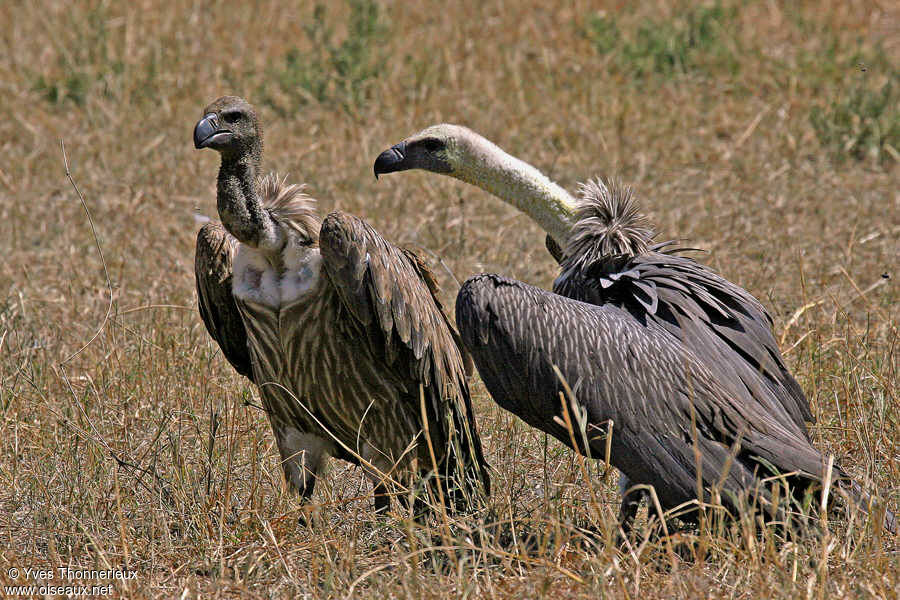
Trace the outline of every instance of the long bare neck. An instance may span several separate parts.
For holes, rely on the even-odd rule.
[[[476,141],[470,156],[466,163],[454,176],[489,192],[528,215],[562,247],[566,246],[575,215],[575,198],[533,166],[507,153],[494,144],[482,138]]]
[[[280,252],[285,242],[285,235],[281,228],[273,219],[261,203],[257,186],[257,176],[260,152],[254,151],[241,155],[223,154],[217,181],[217,209],[225,228],[241,242],[266,252]]]

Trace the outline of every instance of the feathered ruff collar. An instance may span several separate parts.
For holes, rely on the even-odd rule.
[[[655,234],[645,216],[639,212],[638,204],[632,189],[610,179],[598,178],[579,185],[579,198],[576,205],[575,222],[565,247],[564,255],[560,263],[563,273],[582,269],[601,261],[625,259],[648,252]]]
[[[291,229],[313,245],[317,245],[318,241],[321,222],[315,209],[315,200],[305,193],[305,185],[297,184],[287,184],[286,178],[280,178],[276,173],[271,173],[258,180],[259,197],[262,205],[279,224]]]

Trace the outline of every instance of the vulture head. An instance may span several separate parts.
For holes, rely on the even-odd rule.
[[[236,157],[249,155],[258,160],[261,156],[261,129],[257,115],[252,106],[242,98],[234,96],[223,96],[213,102],[204,109],[202,117],[195,126],[193,136],[196,149],[210,148],[219,152],[224,156]]]
[[[381,153],[377,158],[374,165],[374,171],[376,178],[381,174],[414,169],[421,169],[451,176],[472,183],[481,158],[495,156],[499,150],[493,143],[463,126],[448,124],[437,124],[429,127],[407,138]]]

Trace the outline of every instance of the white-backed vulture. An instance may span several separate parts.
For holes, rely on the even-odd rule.
[[[374,164],[375,175],[418,168],[447,175],[482,188],[531,216],[548,234],[548,246],[562,267],[551,293],[496,276],[480,276],[467,281],[457,298],[457,318],[461,333],[494,400],[529,423],[571,445],[570,437],[558,427],[560,385],[551,367],[558,366],[587,414],[589,427],[613,420],[613,463],[623,472],[623,491],[632,484],[653,484],[665,510],[696,498],[698,476],[707,493],[718,480],[734,498],[760,486],[764,476],[797,471],[791,481],[800,497],[811,482],[821,481],[827,471],[824,458],[811,444],[805,422],[813,419],[807,399],[785,364],[772,331],[772,320],[765,307],[748,292],[682,253],[670,242],[653,244],[653,233],[637,209],[631,190],[600,178],[582,186],[578,200],[533,167],[465,127],[443,124],[429,127],[382,152]],[[833,473],[836,482],[860,503],[864,495],[838,466]],[[636,510],[637,501],[625,496],[620,520],[627,529]],[[699,476],[693,448],[701,452]],[[765,502],[769,492],[764,490],[753,497]],[[885,524],[895,530],[896,522],[891,514]],[[691,405],[698,421],[692,424]],[[728,508],[739,507],[726,498]]]
[[[222,156],[217,185],[217,208],[224,227],[212,222],[202,228],[197,239],[196,275],[201,315],[207,328],[233,366],[257,385],[281,454],[286,479],[305,501],[312,493],[317,473],[329,454],[360,465],[375,484],[375,509],[389,507],[387,480],[412,485],[417,474],[453,511],[489,492],[489,478],[472,409],[463,354],[456,333],[438,301],[438,287],[426,264],[414,252],[392,245],[365,222],[349,214],[334,212],[321,221],[301,186],[288,184],[274,176],[259,177],[262,148],[261,128],[254,108],[240,97],[222,97],[206,107],[194,130],[195,147],[215,149]]]

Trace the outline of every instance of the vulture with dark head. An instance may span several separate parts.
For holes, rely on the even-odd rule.
[[[312,201],[298,185],[290,185],[272,175],[260,177],[262,146],[261,128],[254,108],[240,97],[222,97],[206,107],[194,130],[195,147],[215,149],[222,156],[217,183],[217,209],[223,224],[209,223],[197,235],[196,274],[201,317],[229,362],[257,385],[276,439],[287,481],[305,501],[312,494],[316,475],[329,454],[362,466],[375,485],[375,509],[387,509],[390,480],[410,486],[425,480],[434,498],[441,498],[455,511],[489,492],[489,478],[477,431],[467,383],[465,356],[458,343],[458,336],[439,303],[437,283],[425,263],[413,252],[393,245],[361,219],[336,211],[320,222]]]

